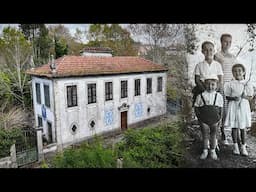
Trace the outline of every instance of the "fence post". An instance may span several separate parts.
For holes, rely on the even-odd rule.
[[[18,167],[17,163],[16,154],[16,148],[15,144],[13,144],[10,149],[10,154],[12,165],[11,163],[11,168],[17,168]]]
[[[40,127],[38,128],[36,128],[37,142],[38,156],[38,161],[41,162],[44,158],[43,149],[42,134],[42,128]]]

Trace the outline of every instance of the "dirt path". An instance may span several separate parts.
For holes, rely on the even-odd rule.
[[[192,139],[185,142],[187,151],[186,156],[185,164],[184,168],[256,168],[256,137],[254,136],[249,132],[248,131],[247,138],[247,148],[249,155],[248,157],[243,156],[239,155],[233,155],[232,152],[232,142],[228,145],[219,144],[221,150],[217,152],[219,159],[220,160],[215,161],[209,158],[205,160],[200,160],[200,158],[199,157],[202,151],[202,144],[200,140],[197,136],[195,140]]]

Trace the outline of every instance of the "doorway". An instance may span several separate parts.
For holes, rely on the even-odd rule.
[[[121,112],[121,130],[126,130],[127,128],[127,111],[123,111],[125,112]]]

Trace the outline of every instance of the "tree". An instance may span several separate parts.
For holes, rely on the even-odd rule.
[[[0,84],[5,94],[0,96],[4,99],[0,101],[4,103],[5,96],[11,97],[14,105],[21,105],[24,110],[29,103],[30,105],[30,87],[28,82],[29,78],[25,72],[25,70],[29,68],[29,59],[32,52],[31,48],[31,44],[26,40],[24,34],[20,31],[14,28],[8,27],[3,29],[3,33],[0,39],[0,55],[2,58],[0,77]]]
[[[148,59],[152,60],[154,62],[165,65],[168,69],[167,84],[167,94],[168,102],[172,103],[176,102],[177,105],[182,104],[182,114],[185,118],[190,112],[191,107],[189,105],[189,93],[191,92],[190,87],[188,81],[188,63],[186,57],[187,52],[192,53],[197,49],[196,42],[197,44],[197,39],[195,34],[196,30],[195,26],[191,24],[133,24],[128,26],[135,36],[139,36],[142,42],[147,49],[147,50],[143,56]]]
[[[68,51],[68,47],[66,43],[61,39],[55,38],[55,57],[56,59],[63,56],[63,55],[67,55]]]
[[[249,51],[253,51],[255,48],[256,33],[255,29],[256,31],[256,24],[247,24],[247,25],[248,41],[250,45]]]
[[[168,50],[172,49],[174,44],[175,44],[179,41],[182,41],[182,25],[178,24],[132,24],[128,26],[128,27],[134,35],[138,36],[142,36],[143,42],[147,46],[150,51],[146,53],[145,57],[150,59],[154,62],[159,63],[165,63],[165,54]]]
[[[186,52],[190,54],[194,54],[197,49],[198,49],[198,45],[197,44],[198,40],[196,36],[196,25],[194,24],[185,24],[187,25],[183,25],[183,30],[185,42],[185,46]]]
[[[49,26],[49,33],[50,37],[54,43],[54,48],[52,51],[56,58],[60,57],[61,56],[69,54],[72,55],[78,55],[81,53],[80,52],[84,46],[82,42],[82,35],[81,31],[77,30],[75,36],[76,37],[72,37],[68,28],[67,28],[63,25],[52,25],[54,26]]]
[[[53,44],[50,38],[48,29],[46,28],[45,24],[20,24],[19,27],[22,31],[25,36],[25,38],[31,42],[33,50],[33,55],[34,61],[37,66],[39,66],[48,62],[48,60],[50,53],[49,54],[50,49],[53,45]]]
[[[93,24],[92,26],[91,24],[87,35],[89,42],[85,45],[89,46],[100,47],[108,47],[112,49],[113,51],[113,55],[118,56],[133,56],[137,55],[137,49],[136,49],[134,40],[132,39],[129,31],[123,28],[118,24],[110,24],[112,25],[104,24]]]
[[[84,35],[83,31],[82,31],[78,28],[76,28],[76,33],[75,31],[74,38],[73,39],[77,42],[82,44],[83,42],[83,37]]]

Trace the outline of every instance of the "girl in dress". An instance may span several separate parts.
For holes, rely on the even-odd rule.
[[[249,101],[253,95],[253,87],[250,82],[245,82],[245,69],[244,65],[240,64],[236,64],[232,66],[232,71],[234,79],[224,84],[224,93],[228,102],[228,107],[225,122],[225,129],[232,129],[233,150],[233,153],[237,155],[241,154],[247,156],[248,154],[246,149],[245,138],[245,134],[246,128],[251,127],[251,113]],[[239,133],[241,138],[241,148],[239,151],[238,141]]]

